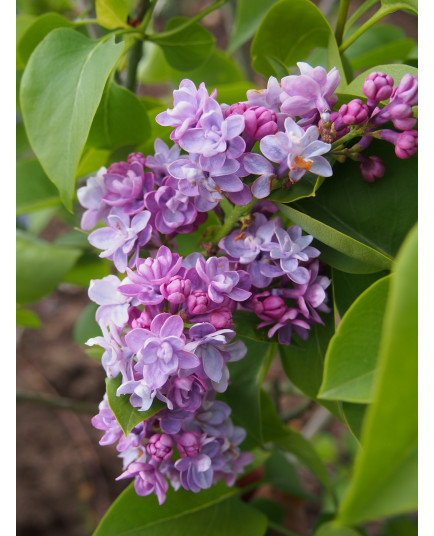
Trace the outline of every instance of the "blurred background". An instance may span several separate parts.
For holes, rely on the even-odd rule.
[[[98,444],[101,433],[89,424],[105,391],[105,374],[95,354],[83,344],[90,337],[98,334],[98,327],[93,319],[95,309],[87,297],[88,280],[108,276],[110,265],[87,247],[86,237],[73,229],[79,227],[80,210],[77,204],[73,215],[62,208],[53,186],[42,204],[17,200],[17,227],[46,241],[63,251],[70,251],[69,260],[41,289],[32,277],[32,270],[41,269],[28,258],[23,261],[18,253],[18,271],[26,271],[18,279],[18,285],[26,274],[26,288],[18,288],[18,294],[26,296],[17,316],[17,535],[22,536],[89,536],[111,503],[130,482],[115,482],[122,469],[114,446],[102,447]],[[248,87],[265,87],[266,80],[251,69],[249,52],[252,35],[237,34],[237,2],[233,0],[201,21],[215,35],[217,50],[207,63],[193,72],[177,72],[166,63],[160,51],[155,45],[147,44],[137,72],[136,94],[141,96],[151,119],[161,110],[152,99],[170,103],[172,91],[185,76],[197,82],[205,81],[209,90],[218,87],[220,102],[243,100]],[[276,359],[264,384],[276,402],[282,419],[313,441],[320,455],[328,465],[338,489],[344,489],[357,445],[347,429],[324,409],[314,405],[282,376],[280,361]],[[351,68],[356,74],[378,63],[401,62],[417,66],[417,18],[402,11],[389,16],[349,48],[346,55]],[[248,500],[264,501],[272,497],[281,507],[282,525],[304,535],[309,534],[320,507],[315,501],[321,491],[316,481],[307,471],[299,469],[294,481],[299,483],[292,489],[276,490],[263,485]],[[71,20],[85,14],[85,18],[94,18],[94,3],[88,0],[17,0],[17,42],[36,17],[53,11]],[[27,141],[17,101],[17,188],[21,189],[28,175],[41,172]],[[161,0],[156,7],[155,29],[160,32],[168,19],[178,15],[191,17],[211,3],[197,0]],[[92,157],[108,164],[125,158],[132,149],[151,154],[155,136],[168,136],[154,123],[151,136],[139,146],[121,146],[110,152],[100,148]],[[338,4],[335,0],[314,1],[334,26]],[[370,536],[397,536],[392,524],[385,528],[373,523],[368,528]],[[83,163],[80,175],[85,176],[92,170],[96,160]],[[314,64],[321,64],[321,56],[313,53],[310,58],[299,58]],[[17,55],[18,86],[25,62]],[[98,38],[102,29],[91,25],[89,37]],[[350,14],[362,3],[351,1]],[[247,483],[259,475],[246,475],[243,480]],[[57,260],[47,256],[46,267]],[[264,12],[274,2],[264,1]],[[371,10],[366,13],[362,22],[372,14]]]

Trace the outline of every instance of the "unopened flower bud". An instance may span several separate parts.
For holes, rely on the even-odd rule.
[[[151,455],[154,460],[159,462],[161,461],[170,459],[173,453],[173,440],[169,435],[165,434],[155,434],[149,438],[149,442],[146,447],[147,452]]]
[[[377,156],[367,156],[360,155],[361,159],[360,168],[363,179],[368,182],[375,182],[376,179],[383,177],[385,172],[385,168],[382,160]]]
[[[390,98],[392,94],[394,81],[391,76],[381,72],[374,72],[369,74],[365,81],[363,85],[363,92],[368,98],[368,105],[380,102],[386,100]]]
[[[415,130],[411,130],[402,132],[397,139],[395,146],[395,152],[398,158],[405,159],[410,158],[417,151],[418,143],[418,132]]]
[[[187,297],[187,307],[189,312],[194,315],[203,314],[208,310],[211,301],[207,293],[201,290],[195,290]]]
[[[287,307],[283,299],[279,296],[271,296],[269,292],[267,291],[253,297],[253,305],[254,311],[258,317],[264,320],[269,321],[275,321],[279,320],[286,311]]]
[[[144,155],[140,152],[136,153],[133,153],[129,154],[128,159],[128,164],[130,164],[130,165],[136,162],[140,164],[141,166],[145,167],[146,163],[146,159]]]
[[[358,125],[366,122],[369,116],[369,109],[367,105],[362,103],[361,99],[354,99],[347,104],[343,104],[339,110],[339,114],[341,115],[343,123],[347,125]]]
[[[184,432],[181,436],[177,441],[177,446],[179,453],[182,457],[192,457],[199,453],[201,449],[200,440],[199,435],[193,432]]]
[[[160,291],[163,297],[171,303],[176,304],[184,303],[189,295],[191,290],[191,281],[187,279],[183,279],[180,275],[176,275],[171,277],[167,283],[163,283],[160,287]]]

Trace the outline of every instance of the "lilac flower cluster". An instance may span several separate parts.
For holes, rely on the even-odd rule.
[[[150,410],[156,398],[167,406],[139,425],[125,438],[106,400],[101,403],[100,412],[93,420],[94,425],[105,432],[100,444],[118,443],[117,447],[124,462],[124,472],[119,478],[135,477],[136,492],[144,496],[154,491],[162,504],[168,487],[167,477],[175,489],[181,486],[195,492],[207,488],[222,477],[230,484],[235,481],[235,477],[252,458],[249,454],[240,452],[238,446],[245,437],[245,431],[232,425],[229,406],[215,399],[215,393],[227,390],[229,377],[227,363],[243,358],[247,350],[242,340],[232,342],[235,336],[232,314],[238,304],[250,298],[250,276],[225,257],[212,257],[207,260],[199,253],[183,258],[162,245],[152,258],[137,258],[134,270],[126,268],[127,276],[121,281],[115,274],[91,282],[88,295],[98,306],[96,317],[103,335],[89,340],[87,345],[99,345],[105,350],[101,361],[108,378],[120,376],[121,382],[116,395],[130,395],[130,403],[140,411]]]
[[[230,105],[217,103],[215,90],[210,94],[203,83],[198,86],[185,79],[174,93],[173,107],[155,117],[158,124],[171,127],[172,148],[157,138],[154,155],[130,154],[127,160],[102,169],[76,192],[84,209],[81,228],[90,232],[88,240],[124,276],[112,275],[90,282],[89,297],[99,306],[95,315],[103,335],[90,339],[87,344],[103,347],[102,365],[109,379],[121,378],[116,396],[128,395],[131,406],[149,415],[125,437],[105,396],[92,423],[104,433],[100,444],[115,444],[124,465],[120,478],[134,478],[136,492],[141,495],[156,494],[161,505],[170,484],[197,492],[224,478],[230,486],[252,457],[238,448],[246,433],[231,423],[230,408],[216,397],[229,387],[228,363],[244,358],[247,347],[236,336],[233,314],[237,309],[254,311],[260,321],[258,327],[267,327],[269,338],[276,334],[280,344],[290,344],[294,333],[306,340],[312,326],[323,322],[319,313],[329,313],[326,292],[331,280],[323,273],[318,257],[321,253],[311,245],[313,236],[305,235],[297,224],[285,229],[274,204],[264,200],[275,186],[289,187],[309,172],[324,177],[332,176],[332,166],[325,154],[337,159],[353,158],[361,163],[363,178],[371,181],[385,173],[381,159],[360,154],[374,136],[394,143],[397,156],[404,159],[414,153],[417,141],[412,108],[417,102],[417,79],[407,74],[395,89],[391,78],[379,72],[368,76],[364,86],[367,102],[354,100],[333,112],[337,99],[334,93],[340,81],[339,72],[299,63],[300,75],[289,75],[279,82],[272,76],[265,90],[248,90],[246,101]],[[218,204],[225,199],[239,217],[244,213],[243,225],[222,238],[211,235],[212,242],[204,246],[207,257],[197,251],[183,258],[176,252],[176,235],[195,232],[212,210],[223,221],[223,210]],[[363,137],[356,145],[332,149],[331,143],[354,131]],[[377,128],[390,120],[398,131]],[[384,99],[391,99],[383,108],[379,105]]]
[[[312,325],[323,322],[318,312],[330,313],[326,291],[331,282],[329,278],[320,274],[319,251],[310,245],[313,239],[311,235],[303,235],[300,227],[294,224],[286,231],[279,217],[270,220],[262,212],[256,212],[252,223],[243,230],[239,229],[222,239],[218,245],[232,258],[237,259],[240,265],[247,265],[247,271],[251,278],[252,286],[252,297],[241,305],[254,311],[261,321],[257,328],[271,326],[267,334],[271,338],[277,331],[279,343],[290,345],[293,333],[298,334],[302,339],[307,340]]]

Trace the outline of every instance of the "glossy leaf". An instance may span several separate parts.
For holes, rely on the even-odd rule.
[[[375,140],[371,146],[370,154],[380,154],[386,169],[384,177],[374,183],[367,183],[361,178],[358,162],[347,162],[343,165],[335,164],[333,177],[326,180],[314,197],[303,199],[287,207],[287,211],[297,210],[304,214],[287,215],[296,223],[300,223],[303,229],[331,247],[349,256],[381,269],[390,269],[391,261],[395,256],[406,235],[417,220],[417,155],[405,160],[397,159],[391,144]]]
[[[223,482],[197,493],[193,493],[182,488],[175,492],[171,487],[168,491],[166,501],[163,505],[159,505],[155,496],[140,497],[136,493],[132,484],[118,497],[105,515],[93,536],[165,536],[172,534],[195,536],[218,536],[223,534],[227,536],[238,536],[244,532],[250,536],[261,536],[265,534],[267,523],[265,516],[239,499],[237,495],[239,491],[237,488],[227,488]]]
[[[264,441],[268,442],[270,441],[285,452],[292,454],[313,473],[328,491],[332,491],[330,477],[324,464],[310,442],[299,433],[287,426],[283,425],[278,416],[273,402],[270,397],[265,391],[261,390],[260,397],[261,401],[262,427]]]
[[[102,167],[106,165],[109,157],[110,151],[105,149],[97,149],[93,147],[85,147],[76,172],[76,177],[79,178],[96,172]]]
[[[335,330],[334,313],[322,314],[325,325],[317,325],[313,326],[309,333],[309,337],[307,341],[297,340],[288,346],[280,345],[279,350],[282,364],[286,374],[292,383],[311,399],[323,405],[336,416],[340,419],[340,414],[339,409],[336,403],[316,399],[323,377],[324,358],[330,340]]]
[[[116,392],[122,382],[121,374],[115,378],[112,379],[106,378],[106,388],[109,405],[124,433],[126,437],[136,425],[142,422],[155,414],[163,408],[166,407],[164,403],[157,399],[154,399],[151,408],[146,411],[140,411],[131,405],[129,400],[130,396],[128,395],[123,395],[117,396]]]
[[[319,180],[320,178],[308,172],[305,176],[303,181],[300,181],[294,185],[288,190],[281,188],[272,191],[270,195],[266,198],[269,200],[284,203],[290,203],[302,199],[302,198],[314,196],[319,186]]]
[[[302,212],[290,206],[278,204],[280,211],[292,221],[300,226],[306,232],[312,235],[320,241],[337,250],[353,258],[378,270],[383,269],[388,269],[391,265],[392,259],[364,243],[313,217],[308,213]]]
[[[29,160],[19,161],[16,167],[16,214],[18,215],[52,206],[58,205],[60,201],[57,189],[48,178],[38,161],[34,158]]]
[[[363,404],[359,404],[346,402],[342,402],[342,410],[345,420],[345,421],[353,435],[359,440],[361,436],[362,427],[366,413],[367,405]]]
[[[345,51],[345,55],[354,71],[361,71],[380,64],[387,64],[397,62],[403,62],[407,57],[415,45],[415,40],[406,38],[405,30],[397,26],[389,24],[379,24],[370,28],[364,33]]]
[[[386,516],[409,512],[417,508],[417,348],[417,314],[418,310],[417,289],[417,228],[413,228],[398,254],[385,315],[379,362],[378,375],[374,393],[374,402],[368,410],[362,434],[362,448],[356,460],[352,482],[337,517],[341,523],[355,525]]]
[[[386,523],[385,528],[384,536],[418,536],[418,529],[415,523],[411,519],[404,517],[396,518],[391,520]]]
[[[269,8],[276,3],[276,0],[238,0],[236,6],[236,10],[234,26],[227,50],[232,53],[251,38],[254,34]]]
[[[34,302],[42,298],[53,291],[62,280],[65,275],[71,268],[81,254],[81,249],[61,247],[36,238],[32,235],[17,230],[16,255],[17,261],[16,265],[17,271],[17,277],[16,281],[17,289],[17,303],[22,304],[26,304]]]
[[[409,10],[416,14],[418,13],[418,4],[417,0],[381,0],[381,6],[389,13],[399,10]]]
[[[231,384],[222,397],[232,409],[232,416],[240,426],[244,427],[254,440],[261,446],[264,442],[264,437],[262,427],[262,422],[260,390],[267,371],[276,353],[277,349],[275,344],[257,342],[243,337],[239,337],[246,345],[248,350],[246,356],[239,361],[228,364],[230,376]]]
[[[57,28],[63,27],[70,28],[74,27],[74,24],[70,21],[57,13],[46,13],[34,20],[28,27],[21,37],[17,44],[17,54],[25,66],[28,61],[33,51],[36,47],[44,38],[48,33]]]
[[[215,40],[214,36],[205,28],[198,23],[189,24],[185,29],[183,26],[189,19],[184,17],[175,17],[169,20],[163,33],[149,35],[149,40],[155,43],[161,47],[164,53],[166,59],[170,66],[181,71],[188,71],[197,68],[207,60],[213,51]]]
[[[312,245],[321,251],[321,259],[323,263],[328,265],[332,268],[350,274],[367,274],[378,273],[378,268],[374,266],[365,263],[357,259],[348,256],[338,251],[318,240],[314,240]]]
[[[130,91],[112,82],[105,89],[99,106],[94,118],[89,134],[87,145],[100,149],[113,149],[122,145],[143,143],[149,137],[151,129],[147,113],[145,108],[138,97]]]
[[[354,274],[343,272],[332,268],[333,295],[336,308],[341,318],[346,312],[353,302],[371,285],[379,279],[386,276],[388,272],[384,271],[371,274]]]
[[[112,273],[112,263],[106,259],[102,259],[93,253],[85,252],[77,261],[70,271],[64,276],[63,281],[67,283],[73,284],[87,289],[91,279],[100,279]]]
[[[366,98],[363,93],[363,84],[367,76],[372,72],[377,72],[375,71],[383,72],[390,75],[394,80],[394,85],[398,84],[404,75],[408,73],[414,76],[418,76],[418,70],[414,67],[408,65],[398,64],[381,64],[369,69],[364,72],[353,80],[343,91],[344,92],[361,97]]]
[[[36,329],[41,327],[41,321],[39,317],[36,312],[26,309],[17,306],[16,311],[16,322],[17,326],[28,328]]]
[[[308,53],[317,47],[329,48],[329,56],[333,57],[333,65],[329,65],[330,68],[336,66],[339,70],[343,79],[343,69],[334,35],[329,23],[317,6],[308,0],[280,0],[267,12],[260,25],[252,43],[251,52],[253,69],[268,78],[271,74],[280,78],[268,57],[288,67],[295,66],[297,62],[306,57]],[[287,37],[290,28],[290,38]]]
[[[307,499],[309,496],[301,484],[295,466],[284,456],[278,451],[274,451],[264,464],[264,478],[273,488],[293,496]]]
[[[114,37],[98,41],[92,41],[71,29],[61,28],[53,31],[38,45],[28,63],[22,79],[20,95],[23,117],[30,143],[47,175],[58,188],[63,202],[70,210],[75,187],[74,179],[80,156],[89,132],[93,117],[99,104],[107,78],[119,58],[123,48],[121,43],[115,44]]]
[[[325,357],[324,378],[318,395],[321,399],[334,400],[341,400],[359,403],[368,403],[372,401],[373,385],[382,331],[383,318],[390,285],[390,276],[379,280],[369,287],[352,305],[343,317],[337,329],[336,333],[331,340]]]
[[[95,7],[98,23],[105,28],[109,29],[124,28],[128,27],[127,23],[128,13],[128,6],[125,0],[95,0]]]

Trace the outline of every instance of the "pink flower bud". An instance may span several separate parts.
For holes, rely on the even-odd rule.
[[[152,315],[147,311],[142,311],[135,307],[129,308],[129,316],[128,325],[133,329],[138,328],[149,329],[152,321]]]
[[[384,73],[380,72],[374,72],[369,74],[364,83],[363,88],[363,93],[368,97],[369,101],[374,101],[377,103],[381,101],[386,100],[390,98],[392,94],[394,81],[392,77]]]
[[[287,307],[283,299],[279,296],[271,296],[269,292],[267,291],[253,297],[253,305],[254,311],[258,317],[263,320],[270,321],[278,321],[287,310]]]
[[[367,105],[362,103],[361,99],[354,99],[347,104],[343,104],[339,110],[339,114],[341,115],[343,123],[347,125],[358,125],[366,122],[368,118],[369,114],[369,109]]]
[[[227,328],[232,324],[232,313],[229,309],[225,308],[220,309],[216,310],[209,313],[209,317],[208,322],[212,324],[217,330]]]
[[[203,314],[207,311],[210,305],[211,301],[207,293],[201,290],[195,290],[187,297],[187,307],[189,312],[194,315]]]
[[[169,435],[165,434],[155,434],[150,437],[148,445],[146,447],[147,452],[151,455],[154,460],[159,462],[161,461],[170,459],[173,453],[173,440]]]
[[[192,457],[199,453],[201,449],[200,440],[199,435],[193,432],[184,432],[181,436],[177,441],[177,446],[179,453],[182,457]]]
[[[133,153],[129,154],[128,159],[128,164],[130,164],[130,165],[136,162],[140,164],[141,166],[145,167],[146,163],[146,159],[144,155],[142,153],[138,152],[139,153]]]
[[[183,279],[180,275],[176,275],[171,277],[167,283],[163,283],[160,287],[160,291],[164,298],[171,303],[176,304],[184,303],[190,293],[191,289],[191,281],[187,279]]]
[[[395,147],[395,152],[398,158],[405,159],[410,158],[417,151],[418,143],[418,132],[414,130],[405,131],[400,134],[396,142]]]
[[[361,161],[360,168],[363,179],[368,182],[375,182],[376,179],[383,177],[385,172],[385,167],[380,157],[374,156],[364,157],[366,156],[361,155]]]

